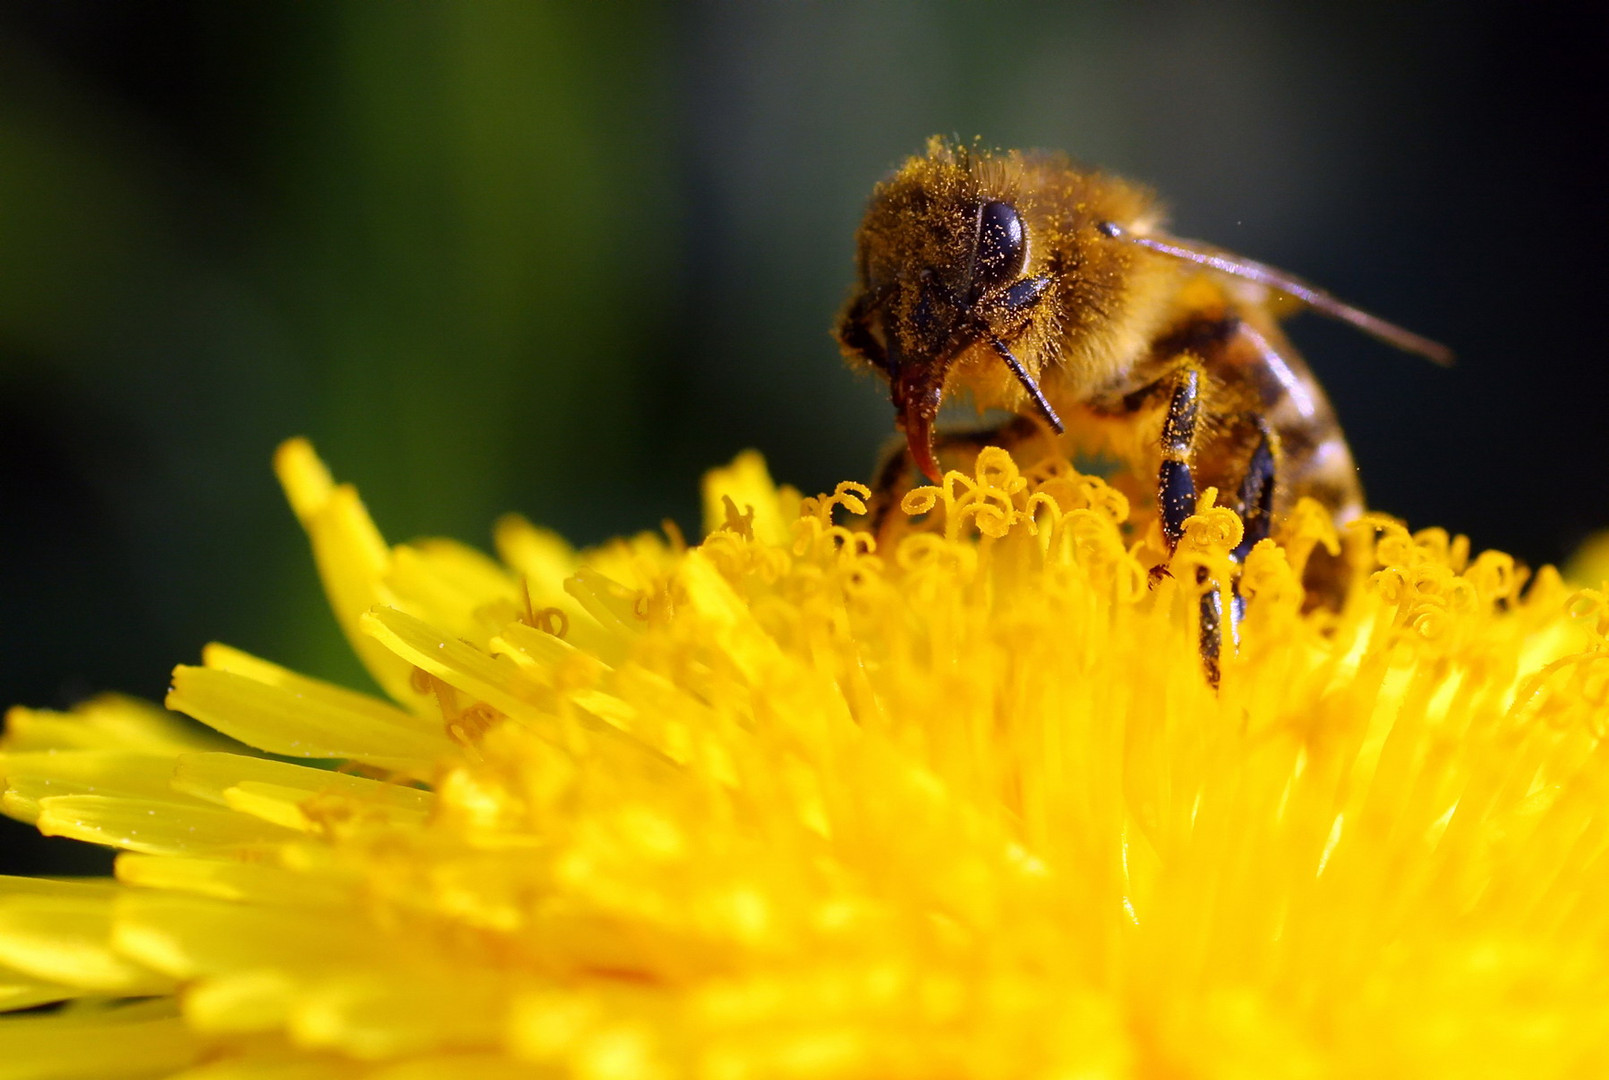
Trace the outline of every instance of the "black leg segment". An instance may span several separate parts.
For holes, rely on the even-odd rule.
[[[1274,493],[1275,463],[1267,427],[1259,421],[1260,438],[1251,458],[1239,491],[1239,508],[1244,526],[1244,537],[1231,554],[1237,563],[1242,562],[1255,544],[1270,535]]]
[[[1200,374],[1195,368],[1183,367],[1171,377],[1172,387],[1161,436],[1161,463],[1158,480],[1158,506],[1163,534],[1170,552],[1175,548],[1182,534],[1184,521],[1196,511],[1196,493],[1190,462],[1199,412]]]
[[[1214,588],[1204,593],[1199,600],[1199,620],[1198,645],[1204,673],[1209,685],[1214,688],[1218,687],[1221,675],[1220,658],[1223,635],[1223,614],[1220,592]]]
[[[1197,494],[1191,466],[1200,407],[1201,373],[1193,366],[1182,366],[1170,377],[1171,389],[1161,437],[1161,461],[1158,478],[1158,509],[1163,535],[1171,553],[1182,536],[1184,523],[1196,510]],[[1205,590],[1199,601],[1198,645],[1204,675],[1210,686],[1217,687],[1220,681],[1224,618],[1221,594],[1212,584],[1204,567],[1196,572],[1196,586]],[[1272,459],[1270,455],[1267,470],[1267,497],[1271,500]],[[1254,494],[1260,502],[1264,496],[1260,486]]]

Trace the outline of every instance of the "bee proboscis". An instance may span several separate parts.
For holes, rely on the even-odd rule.
[[[1136,475],[1153,477],[1158,522],[1168,550],[1172,551],[1202,489],[1214,486],[1246,525],[1235,559],[1272,534],[1300,498],[1313,498],[1341,525],[1363,513],[1362,493],[1349,447],[1323,389],[1277,327],[1275,303],[1287,297],[1408,351],[1448,364],[1448,349],[1349,305],[1282,270],[1163,231],[1161,210],[1149,192],[1116,178],[1076,166],[1057,153],[996,152],[937,138],[876,188],[857,236],[858,285],[838,325],[838,339],[851,362],[868,365],[887,380],[905,446],[882,472],[879,487],[894,487],[916,469],[937,483],[946,451],[994,443],[1010,447],[1042,427],[1064,436],[1069,453],[1104,453],[1118,458]],[[1000,408],[1017,416],[998,428],[954,437],[934,433],[941,403],[968,394],[981,412]],[[1202,604],[1202,650],[1209,677],[1215,682],[1222,613],[1209,592]],[[1321,568],[1309,573],[1309,590],[1334,602],[1343,574]]]

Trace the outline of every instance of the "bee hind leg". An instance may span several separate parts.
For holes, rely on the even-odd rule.
[[[1244,526],[1244,536],[1231,554],[1237,563],[1242,562],[1256,544],[1270,535],[1273,508],[1275,469],[1270,433],[1265,423],[1259,418],[1256,422],[1260,437],[1240,486],[1238,507]]]
[[[1237,566],[1242,563],[1256,544],[1270,535],[1275,485],[1275,463],[1269,430],[1261,418],[1253,418],[1259,433],[1259,441],[1252,454],[1240,486],[1237,508],[1241,516],[1244,528],[1242,540],[1230,554]],[[1237,645],[1239,640],[1238,627],[1245,615],[1246,599],[1240,594],[1238,574],[1232,588],[1231,632]]]

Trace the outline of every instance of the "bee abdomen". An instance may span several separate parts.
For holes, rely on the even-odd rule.
[[[1309,427],[1282,427],[1275,418],[1270,418],[1280,444],[1280,452],[1277,468],[1287,505],[1278,509],[1287,510],[1303,497],[1312,498],[1328,509],[1340,525],[1356,517],[1363,511],[1361,486],[1350,450],[1338,426],[1332,421],[1327,429],[1315,430]]]
[[[1278,446],[1276,478],[1277,489],[1276,514],[1288,511],[1303,497],[1314,498],[1342,523],[1363,513],[1362,491],[1352,454],[1327,396],[1302,360],[1272,325],[1253,326],[1242,323],[1226,358],[1254,387],[1264,421],[1275,434]]]

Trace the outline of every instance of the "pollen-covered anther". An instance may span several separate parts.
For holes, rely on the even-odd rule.
[[[297,808],[311,834],[336,842],[356,838],[363,833],[386,833],[396,822],[395,806],[383,803],[376,803],[331,791],[322,791],[298,803]],[[423,798],[429,797],[417,789],[390,785],[394,790],[408,792]]]
[[[1215,505],[1217,490],[1208,486],[1198,499],[1196,512],[1185,519],[1178,544],[1166,568],[1175,579],[1193,584],[1196,593],[1217,592],[1224,593],[1227,602],[1227,591],[1236,571],[1230,554],[1244,536],[1244,526],[1239,516],[1228,508]]]
[[[1211,558],[1226,557],[1240,542],[1244,535],[1244,526],[1240,518],[1232,509],[1216,506],[1217,488],[1208,487],[1200,496],[1195,513],[1186,518],[1178,546],[1179,550]]]
[[[472,704],[447,721],[446,730],[450,738],[459,745],[468,746],[478,744],[488,731],[505,718],[499,711],[481,701]]]
[[[569,615],[560,608],[549,606],[534,613],[533,621],[529,623],[532,627],[557,638],[564,639],[569,633]]]
[[[437,682],[430,673],[419,667],[414,666],[409,673],[408,684],[411,689],[421,695],[435,695]]]
[[[877,540],[871,533],[838,522],[838,511],[842,510],[852,517],[866,516],[871,489],[857,482],[840,482],[831,494],[803,499],[799,517],[793,526],[792,554],[801,557],[835,556],[842,561],[869,555],[876,550]]]
[[[662,623],[673,617],[678,601],[679,590],[675,583],[667,581],[650,588],[639,591],[632,603],[633,616],[643,623]]]
[[[1321,503],[1309,496],[1298,500],[1281,529],[1282,543],[1293,571],[1300,579],[1315,549],[1322,548],[1332,557],[1340,555],[1342,549],[1340,534],[1333,514]],[[1367,524],[1354,521],[1347,526],[1349,530],[1356,528],[1361,536],[1368,532],[1372,544],[1372,535]]]
[[[520,579],[521,601],[521,611],[518,621],[532,628],[562,639],[569,633],[569,616],[563,609],[553,606],[547,606],[539,609],[534,605],[528,576],[522,574]]]
[[[1305,595],[1300,578],[1295,572],[1285,551],[1270,538],[1258,542],[1246,556],[1240,578],[1240,591],[1244,596],[1260,605],[1272,605],[1289,609],[1299,608]]]
[[[488,730],[505,719],[504,714],[485,702],[471,701],[466,705],[460,704],[461,692],[444,680],[421,669],[415,667],[413,684],[436,699],[445,733],[457,745],[468,748],[478,745]]]
[[[1609,647],[1609,582],[1605,582],[1599,589],[1579,589],[1569,598],[1568,605],[1571,615],[1590,627],[1590,631],[1601,645]]]
[[[941,522],[945,538],[953,542],[962,539],[971,530],[989,539],[1002,539],[1020,525],[1029,536],[1036,532],[1035,514],[1038,508],[1028,505],[1033,493],[1028,477],[1022,474],[1008,452],[1001,448],[990,446],[979,452],[971,475],[955,469],[945,473],[942,484],[914,488],[902,500],[901,511],[909,517],[920,517],[942,508]]]

